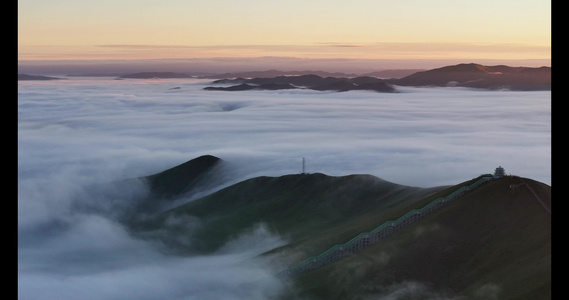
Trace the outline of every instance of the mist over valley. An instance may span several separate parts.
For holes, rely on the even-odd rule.
[[[517,175],[550,206],[551,164],[551,90],[516,91],[505,89],[482,89],[474,86],[436,87],[407,86],[390,83],[398,92],[381,93],[367,90],[352,90],[340,93],[335,90],[290,89],[225,92],[203,89],[213,84],[211,78],[175,78],[136,79],[113,76],[59,76],[66,80],[18,80],[18,294],[23,299],[124,299],[275,299],[288,298],[311,299],[350,298],[348,286],[361,287],[359,297],[394,299],[408,295],[425,299],[461,299],[465,294],[482,299],[498,299],[520,282],[527,284],[526,294],[543,293],[547,283],[522,272],[510,281],[501,280],[506,269],[522,261],[542,275],[550,268],[550,217],[515,176],[486,183],[460,201],[395,236],[356,255],[290,281],[273,276],[292,265],[417,208],[503,166],[508,175]],[[471,268],[476,258],[505,262],[489,272],[474,267],[472,275],[452,282],[453,290],[440,285],[450,278],[428,276],[438,268],[450,274],[458,274],[437,255],[434,265],[420,265],[416,257],[443,251],[455,264]],[[496,249],[514,254],[498,258],[488,254]],[[470,226],[482,217],[485,221],[479,231]],[[529,222],[527,226],[509,227],[513,220]],[[378,275],[383,267],[395,276]],[[490,229],[500,226],[506,229],[489,234]],[[524,236],[530,242],[515,244]],[[415,270],[404,258],[417,263]],[[519,186],[515,193],[507,187]],[[216,84],[228,88],[232,83]]]

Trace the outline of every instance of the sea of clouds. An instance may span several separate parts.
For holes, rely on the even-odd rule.
[[[217,253],[206,256],[179,257],[166,255],[147,242],[131,237],[120,221],[121,213],[147,192],[144,186],[133,184],[117,187],[104,184],[118,180],[154,174],[205,154],[214,155],[224,160],[217,189],[254,176],[276,176],[302,172],[302,158],[306,158],[306,171],[331,175],[370,174],[395,183],[423,187],[455,184],[495,170],[500,164],[508,173],[551,184],[551,91],[526,92],[474,90],[461,88],[419,88],[397,87],[400,93],[379,93],[367,91],[323,92],[308,90],[226,92],[202,90],[211,81],[201,79],[139,80],[115,80],[111,78],[70,77],[66,80],[18,82],[18,297],[25,299],[268,299],[288,287],[269,275],[276,271],[266,263],[251,263],[251,257],[287,242],[261,225],[226,245]]]

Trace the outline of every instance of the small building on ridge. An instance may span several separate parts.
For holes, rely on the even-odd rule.
[[[494,177],[501,177],[505,176],[505,172],[504,168],[503,168],[500,166],[496,168],[494,173]]]

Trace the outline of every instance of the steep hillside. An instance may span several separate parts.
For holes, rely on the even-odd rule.
[[[381,79],[369,76],[364,76],[349,78],[323,77],[313,74],[290,76],[278,76],[271,78],[260,77],[248,79],[244,78],[224,79],[214,81],[215,84],[238,84],[227,87],[205,87],[204,90],[235,91],[239,91],[255,89],[261,90],[268,89],[286,89],[303,88],[321,91],[336,91],[341,92],[355,90],[370,90],[378,92],[396,92],[396,89]]]
[[[204,155],[191,160],[162,172],[141,178],[147,182],[153,197],[161,197],[170,198],[179,196],[195,187],[203,180],[207,177],[209,171],[221,161],[220,158],[210,155]]]
[[[370,73],[364,76],[344,77],[324,77],[313,74],[307,74],[291,76],[280,75],[273,77],[262,76],[253,78],[232,76],[212,82],[216,84],[235,84],[228,87],[206,87],[205,90],[231,91],[302,88],[323,91],[333,91],[370,90],[378,92],[397,92],[396,88],[391,85],[411,86],[468,87],[486,89],[505,89],[522,91],[551,90],[551,67],[532,68],[528,67],[513,67],[502,65],[488,66],[472,63],[449,66],[407,74],[403,77],[399,78],[381,79],[376,77],[380,73]]]
[[[296,289],[291,290],[291,295],[302,296],[308,299],[354,299],[395,295],[407,295],[408,299],[420,299],[442,297],[461,299],[551,299],[551,216],[519,178],[507,177],[488,182],[472,192],[463,196],[448,206],[403,229],[357,254],[295,278]],[[551,208],[551,189],[547,185],[524,178],[548,208]]]

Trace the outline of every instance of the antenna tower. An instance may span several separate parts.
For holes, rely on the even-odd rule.
[[[305,171],[305,159],[303,156],[302,161],[302,174],[306,174]]]

